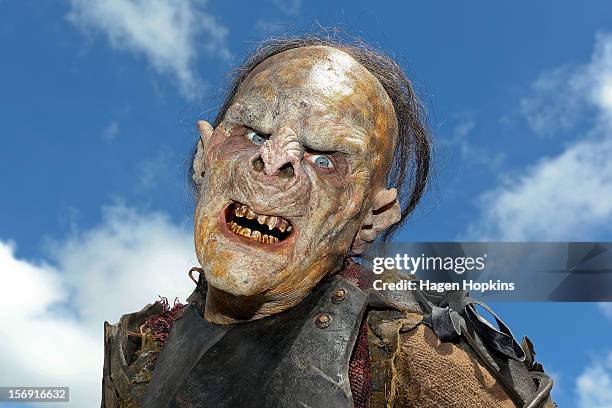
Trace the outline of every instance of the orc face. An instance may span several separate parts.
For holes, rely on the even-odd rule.
[[[255,319],[279,312],[300,302],[323,277],[338,270],[350,249],[358,250],[379,231],[397,221],[399,214],[395,191],[386,189],[385,184],[397,137],[397,123],[392,103],[381,84],[369,71],[344,52],[331,47],[311,46],[284,51],[267,59],[256,67],[241,84],[220,125],[215,130],[205,121],[198,122],[201,138],[194,162],[194,178],[199,189],[195,217],[195,249],[209,285],[205,316],[218,324]]]

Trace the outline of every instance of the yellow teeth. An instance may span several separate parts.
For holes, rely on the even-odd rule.
[[[269,230],[271,230],[275,227],[278,220],[278,217],[272,216],[273,217],[269,217],[266,224],[267,224]]]
[[[266,226],[269,231],[271,231],[276,228],[282,233],[289,232],[293,229],[288,220],[275,216],[261,215],[257,214],[253,209],[246,205],[240,204],[236,204],[233,208],[234,217],[241,218],[245,217],[249,220],[256,220],[262,226]],[[279,242],[278,238],[270,234],[262,234],[262,232],[245,227],[241,227],[235,220],[228,223],[228,228],[233,232],[258,242],[273,244]],[[244,224],[244,222],[240,222],[240,224]]]
[[[245,205],[241,205],[243,206],[236,206],[235,210],[234,211],[235,215],[239,217],[244,217],[248,209],[249,208]]]
[[[281,219],[277,227],[281,232],[285,232],[287,229],[288,225],[287,221]]]
[[[272,244],[279,242],[278,238],[264,234],[261,239],[263,240],[261,242]]]
[[[260,232],[255,230],[251,231],[251,229],[245,227],[241,227],[233,221],[228,224],[228,228],[233,232],[258,242],[272,244],[279,242],[278,238],[266,234],[262,235]]]

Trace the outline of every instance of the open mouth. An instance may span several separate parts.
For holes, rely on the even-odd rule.
[[[267,244],[275,244],[288,238],[293,230],[291,223],[286,219],[276,216],[258,214],[246,205],[240,203],[234,202],[227,207],[225,216],[227,227],[233,233],[247,238],[256,242]]]

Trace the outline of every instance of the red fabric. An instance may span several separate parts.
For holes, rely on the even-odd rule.
[[[162,347],[166,342],[171,328],[175,321],[182,316],[183,310],[185,305],[178,302],[178,297],[175,301],[172,307],[169,306],[168,299],[162,296],[160,300],[156,302],[161,304],[163,310],[162,313],[150,317],[144,322],[143,329],[152,331],[154,338],[160,341]]]
[[[349,364],[349,380],[355,408],[366,408],[367,406],[371,391],[371,373],[368,342],[368,333],[365,318],[361,325],[357,340]],[[360,265],[350,260],[348,260],[340,274],[343,277],[350,280],[363,289],[367,286],[366,275]]]
[[[367,337],[367,327],[364,319],[364,321],[361,326],[357,341],[349,365],[349,380],[353,396],[353,400],[355,408],[366,408],[371,392],[371,377],[369,351]]]

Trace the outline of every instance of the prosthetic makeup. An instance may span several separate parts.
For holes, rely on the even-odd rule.
[[[372,270],[347,258],[359,253],[382,232],[385,237],[410,214],[423,194],[429,172],[430,142],[418,100],[409,81],[393,60],[361,44],[352,45],[314,36],[275,39],[261,45],[242,64],[213,123],[197,122],[201,137],[193,156],[192,175],[196,192],[195,243],[197,256],[204,272],[186,305],[169,306],[159,302],[123,316],[117,326],[106,323],[102,407],[107,408],[133,407],[164,408],[177,406],[358,408],[375,407],[523,407],[554,408],[549,396],[552,381],[533,358],[533,347],[526,338],[522,348],[497,315],[497,329],[477,313],[476,305],[491,310],[464,291],[433,293],[410,290],[375,290],[371,284]],[[380,277],[391,283],[407,277],[390,271]]]
[[[241,84],[221,123],[214,129],[205,121],[198,122],[201,138],[193,164],[194,178],[198,191],[195,219],[195,243],[197,255],[209,286],[205,310],[205,319],[217,323],[229,323],[260,318],[280,312],[299,303],[323,277],[340,269],[347,253],[360,251],[381,232],[401,218],[395,189],[386,189],[386,182],[397,140],[398,126],[393,104],[379,81],[365,68],[343,51],[328,46],[307,46],[284,51],[267,59],[256,67]]]

